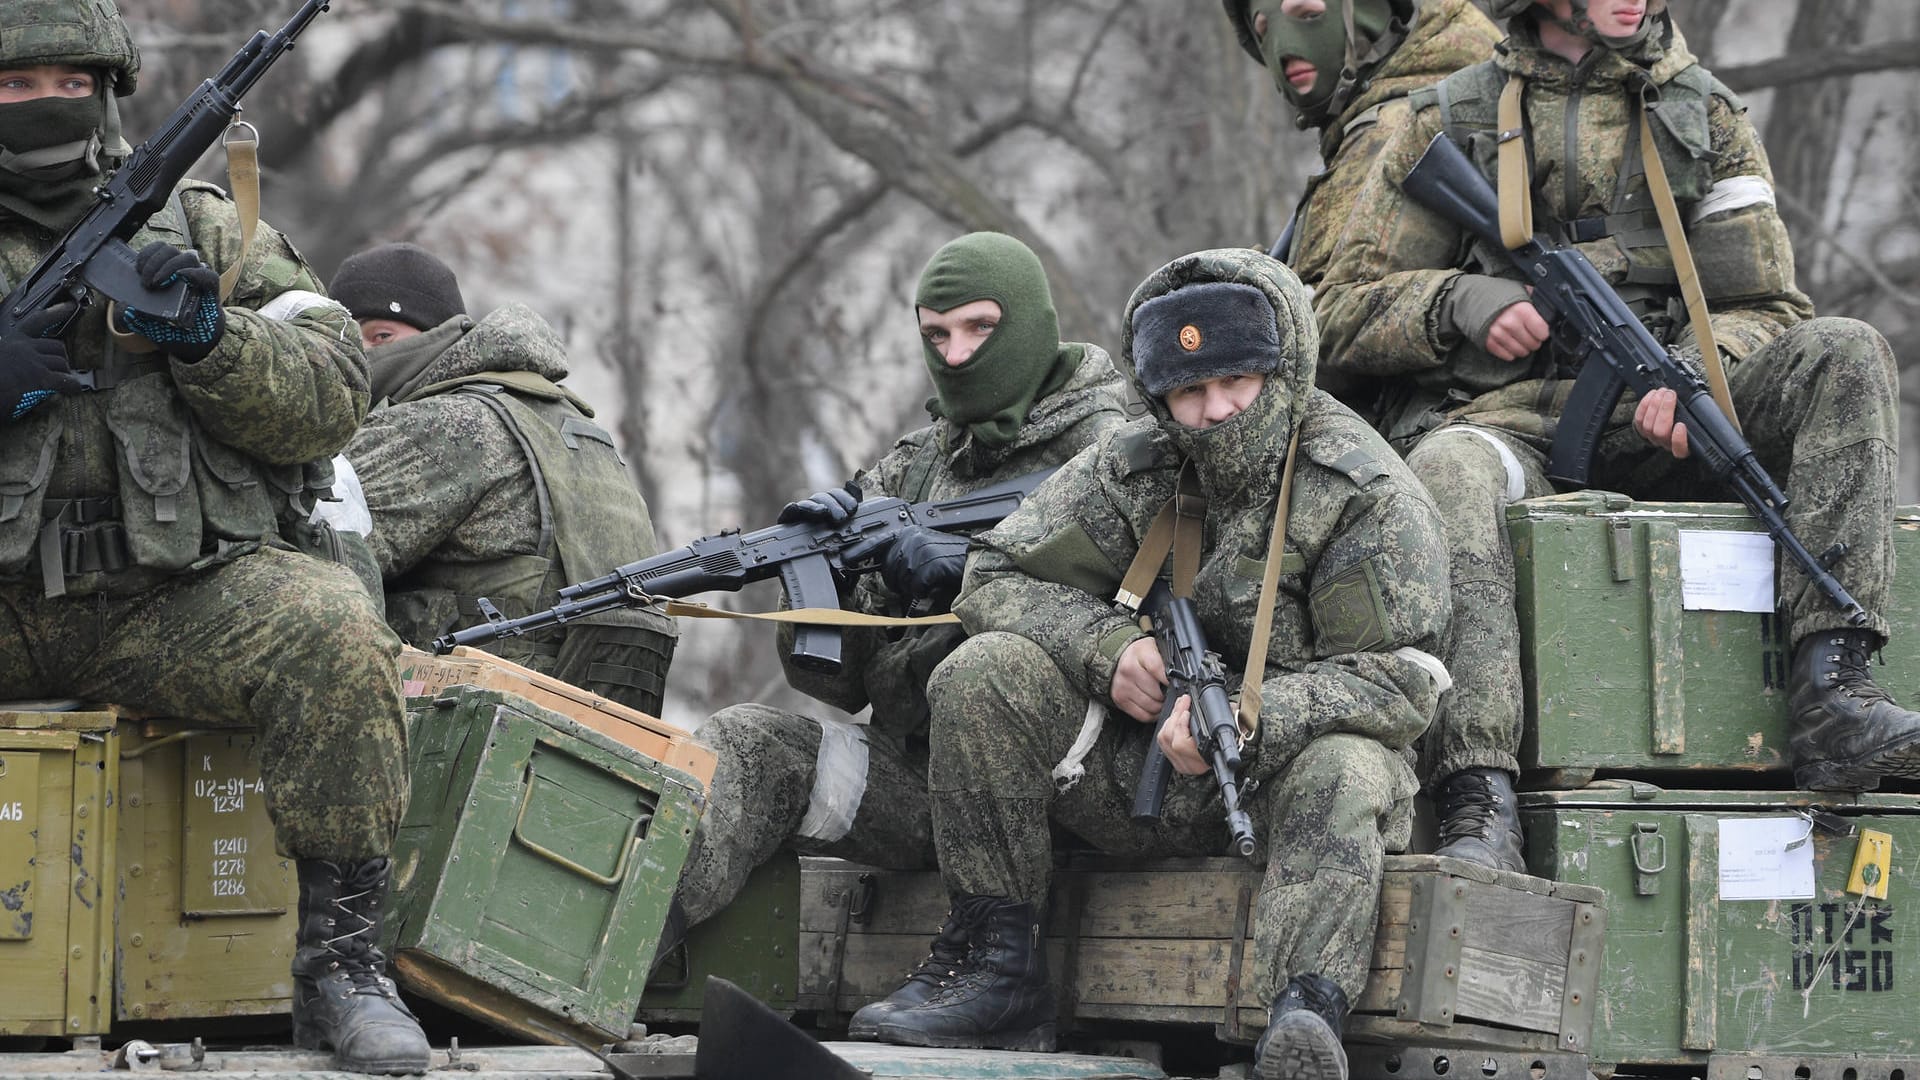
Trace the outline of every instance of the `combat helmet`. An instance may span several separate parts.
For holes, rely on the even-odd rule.
[[[1597,43],[1614,48],[1623,48],[1638,44],[1650,36],[1656,27],[1666,22],[1667,0],[1649,0],[1638,32],[1625,38],[1610,38],[1597,34],[1588,13],[1589,0],[1571,0],[1571,19],[1558,21],[1568,31],[1588,38]],[[1536,0],[1489,0],[1488,7],[1490,16],[1497,20],[1509,20],[1526,12],[1536,6]],[[1551,19],[1555,17],[1543,12],[1539,17]]]
[[[128,28],[113,0],[0,0],[0,66],[63,64],[110,71],[116,97],[134,93],[141,59]]]

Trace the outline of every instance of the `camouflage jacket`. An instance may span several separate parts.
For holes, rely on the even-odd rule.
[[[1192,460],[1207,499],[1203,546],[1192,595],[1210,645],[1234,673],[1244,670],[1289,437],[1299,427],[1299,453],[1263,683],[1263,706],[1252,776],[1272,775],[1319,735],[1342,732],[1364,735],[1394,749],[1405,749],[1426,729],[1446,683],[1437,655],[1450,612],[1447,557],[1438,514],[1426,490],[1365,421],[1313,387],[1314,333],[1305,291],[1285,268],[1250,251],[1229,250],[1179,259],[1135,291],[1134,305],[1193,281],[1222,280],[1257,285],[1292,319],[1289,368],[1269,378],[1252,407],[1219,427],[1241,424],[1226,452],[1204,459],[1183,456],[1174,423],[1156,406],[1156,416],[1108,433],[1089,451],[1070,462],[1015,513],[982,537],[955,608],[968,632],[1007,631],[1028,637],[1046,649],[1071,683],[1091,698],[1106,701],[1119,656],[1142,632],[1131,613],[1111,600],[1153,519],[1172,495],[1184,460]]]
[[[1332,261],[1337,242],[1373,160],[1408,117],[1407,95],[1460,69],[1489,59],[1502,36],[1498,28],[1468,0],[1423,0],[1405,39],[1385,60],[1342,114],[1323,130],[1321,144],[1323,170],[1311,178],[1295,214],[1295,233],[1286,261],[1309,287],[1318,284]]]
[[[588,422],[593,409],[557,383],[568,375],[564,346],[550,324],[526,306],[510,303],[475,323],[461,316],[466,329],[399,392],[398,399],[376,405],[346,451],[360,477],[374,525],[368,540],[388,589],[389,622],[415,644],[480,616],[474,598],[485,594],[512,618],[554,603],[557,588],[658,552],[648,510],[604,431]],[[537,425],[540,411],[552,412],[552,424],[580,453],[551,452],[536,477],[536,463],[543,458]],[[593,505],[568,514],[581,485],[591,485]],[[574,460],[591,451],[595,460]]]
[[[262,222],[225,309],[225,333],[210,354],[193,364],[158,353],[126,354],[109,341],[104,303],[87,307],[65,338],[73,368],[94,371],[98,390],[65,396],[0,427],[0,577],[40,579],[35,541],[58,501],[116,496],[132,570],[115,573],[85,573],[65,579],[68,594],[145,589],[171,573],[228,559],[266,544],[281,546],[280,525],[307,517],[315,490],[331,485],[330,468],[305,464],[328,459],[348,441],[369,406],[365,359],[348,312],[331,299],[298,252],[279,232]],[[241,259],[240,229],[233,203],[213,185],[187,180],[176,189],[176,198],[129,241],[136,251],[155,240],[196,249],[216,272]],[[0,273],[11,283],[26,275],[57,238],[39,226],[0,212]]]
[[[1526,78],[1525,114],[1533,168],[1536,221],[1563,222],[1607,216],[1636,191],[1618,192],[1624,146],[1639,144],[1630,88],[1644,78],[1672,91],[1708,84],[1713,92],[1699,94],[1699,126],[1671,108],[1658,115],[1663,152],[1711,306],[1713,327],[1722,349],[1736,360],[1812,313],[1808,299],[1795,288],[1791,247],[1774,204],[1767,156],[1740,104],[1699,67],[1677,32],[1666,43],[1651,39],[1635,59],[1597,47],[1577,67],[1541,47],[1531,29],[1522,29],[1489,64],[1460,72],[1446,84],[1496,86],[1508,73]],[[1438,103],[1424,103],[1381,152],[1352,208],[1339,248],[1316,297],[1324,366],[1346,375],[1393,377],[1425,397],[1408,409],[1435,407],[1544,442],[1568,384],[1552,387],[1553,358],[1545,348],[1526,364],[1500,362],[1452,328],[1446,309],[1448,293],[1464,271],[1516,277],[1503,259],[1475,254],[1464,231],[1408,199],[1399,185],[1444,122]],[[1632,265],[1619,237],[1607,236],[1578,245],[1609,283],[1626,287]],[[1636,258],[1672,264],[1663,242],[1635,250]],[[1690,344],[1692,333],[1669,323],[1674,344]],[[1489,169],[1492,152],[1477,147],[1468,149]],[[1633,173],[1635,189],[1645,188],[1644,173]],[[1389,427],[1406,418],[1388,416]]]
[[[1126,384],[1103,348],[1085,343],[1079,366],[1064,387],[1037,402],[1012,444],[995,449],[980,443],[964,428],[943,419],[904,435],[887,455],[856,477],[865,495],[892,495],[912,502],[950,498],[1068,461],[1105,432],[1126,422]],[[791,663],[791,630],[782,629],[779,647],[791,686],[849,713],[871,705],[873,726],[897,741],[924,736],[928,715],[924,686],[933,668],[965,638],[958,626],[937,626],[922,630],[851,629],[844,631],[842,673],[831,676],[805,670]],[[904,604],[875,573],[860,578],[843,599],[845,608],[873,614],[903,614]]]

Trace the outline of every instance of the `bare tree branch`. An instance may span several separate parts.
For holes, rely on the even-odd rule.
[[[1796,53],[1756,63],[1729,66],[1715,70],[1716,77],[1736,91],[1748,92],[1822,79],[1839,78],[1881,71],[1920,68],[1920,41],[1907,40],[1863,46]]]

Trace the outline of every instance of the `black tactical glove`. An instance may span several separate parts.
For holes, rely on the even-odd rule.
[[[21,319],[12,332],[0,338],[0,411],[10,420],[18,420],[56,394],[76,392],[86,385],[72,373],[65,345],[59,338],[41,336],[67,322],[76,310],[72,303],[64,303]]]
[[[179,281],[189,287],[185,312],[180,323],[171,322],[129,307],[122,312],[122,320],[127,329],[152,341],[170,356],[192,364],[209,355],[225,331],[225,316],[219,300],[219,275],[201,261],[196,251],[179,249],[164,242],[155,242],[140,250],[134,266],[145,288],[158,290]]]
[[[903,530],[888,550],[882,568],[883,580],[892,591],[908,600],[910,613],[944,612],[949,609],[960,588],[968,549],[969,538],[915,524]]]
[[[853,514],[861,501],[862,493],[856,483],[850,481],[841,489],[829,489],[815,493],[807,498],[787,504],[776,519],[779,524],[814,523],[837,526],[847,521]]]

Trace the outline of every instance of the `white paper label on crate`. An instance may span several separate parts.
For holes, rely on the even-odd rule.
[[[1757,817],[1719,818],[1719,898],[1725,900],[1811,899],[1815,896],[1813,849],[1810,821],[1801,817]]]
[[[1765,533],[1679,529],[1683,609],[1769,613],[1775,612],[1775,548],[1772,539]]]

